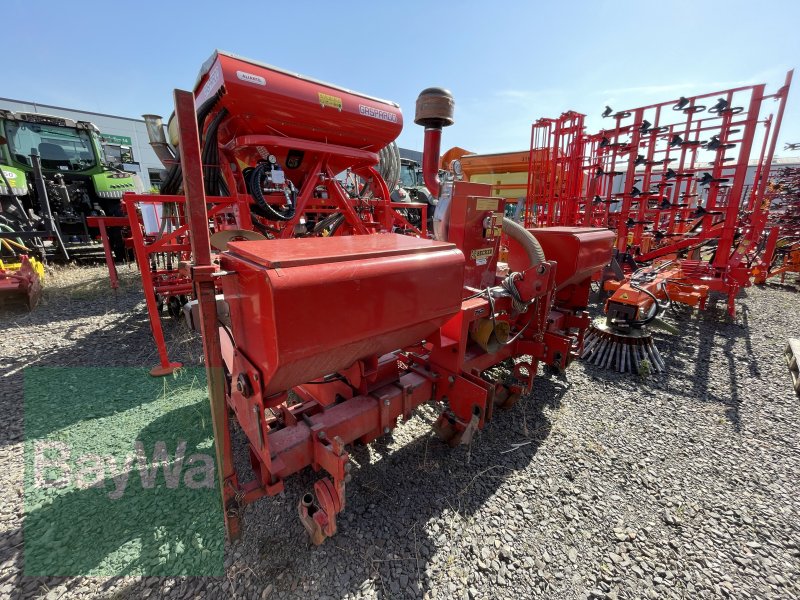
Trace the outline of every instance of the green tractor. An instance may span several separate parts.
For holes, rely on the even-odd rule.
[[[405,203],[424,203],[428,205],[427,212],[427,220],[428,232],[432,231],[432,222],[436,201],[424,183],[421,165],[413,159],[401,158],[399,175],[397,185],[391,193],[392,202]],[[398,209],[400,213],[407,218],[412,225],[419,227],[421,223],[421,210],[410,209]]]
[[[87,226],[86,216],[121,216],[121,198],[125,192],[135,192],[138,187],[133,175],[106,162],[98,128],[91,123],[35,113],[22,113],[0,110],[0,240],[12,240],[0,245],[6,254],[23,245],[43,259],[77,260],[102,255],[102,248],[93,240],[98,233]],[[124,252],[120,229],[110,229],[109,235],[115,254],[120,257]]]

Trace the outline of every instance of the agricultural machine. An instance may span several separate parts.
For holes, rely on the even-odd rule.
[[[44,265],[34,257],[30,257],[26,254],[20,254],[11,261],[0,259],[0,307],[23,306],[29,310],[35,308],[41,297],[44,274]]]
[[[769,278],[780,276],[781,284],[785,282],[786,275],[793,273],[800,278],[800,168],[787,166],[777,169],[772,173],[764,202],[768,205],[769,214],[766,226],[767,234],[763,242],[763,251],[755,268],[755,282],[761,284],[766,283]]]
[[[359,235],[389,232],[426,237],[430,202],[402,198],[395,202],[389,190],[402,174],[396,139],[402,128],[402,113],[396,104],[217,50],[202,68],[195,89],[205,192],[209,206],[210,243],[216,253],[225,249],[231,240],[272,240]],[[185,198],[182,192],[184,163],[180,160],[180,142],[174,118],[168,123],[169,141],[159,116],[145,115],[152,146],[169,171],[159,195],[126,195],[124,201],[136,259],[142,275],[150,320],[161,363],[152,373],[164,374],[179,366],[168,359],[160,317],[163,307],[176,317],[184,311],[191,315],[194,286],[186,266],[193,258]]]
[[[95,215],[119,215],[121,198],[125,192],[135,191],[136,187],[133,176],[106,163],[98,128],[92,123],[36,113],[22,113],[0,110],[0,239],[15,241],[11,248],[4,244],[4,256],[23,251],[19,246],[24,246],[29,254],[35,254],[40,259],[78,259],[97,252],[99,247],[92,242],[95,232],[90,231],[86,218]],[[114,250],[120,252],[122,238],[113,234]]]
[[[580,355],[589,318],[586,310],[592,276],[610,260],[614,233],[601,229],[564,227],[529,230],[503,217],[504,199],[491,196],[489,185],[439,179],[439,150],[442,128],[453,123],[453,98],[439,87],[424,90],[417,101],[415,122],[425,128],[423,172],[426,187],[435,199],[439,239],[430,239],[397,216],[379,172],[380,153],[398,134],[402,117],[398,106],[306,80],[218,53],[201,77],[196,93],[175,91],[175,129],[183,194],[160,199],[177,205],[191,262],[184,266],[195,296],[194,322],[202,333],[226,526],[230,538],[239,536],[242,505],[282,492],[286,479],[308,466],[325,474],[298,503],[299,517],[315,544],[337,533],[337,516],[346,506],[346,487],[353,475],[347,447],[388,434],[423,402],[436,401],[442,409],[434,430],[450,445],[466,444],[492,417],[495,409],[509,407],[531,389],[540,362],[562,370]],[[243,482],[235,472],[230,427],[234,419],[246,434],[254,479]],[[245,209],[257,214],[262,240],[235,234],[213,249],[224,224],[239,227]],[[315,236],[317,222],[341,214],[342,228]],[[488,376],[489,368],[506,364],[509,374],[500,381]],[[208,142],[215,135],[220,161],[209,161]],[[358,176],[351,189],[335,175],[344,171]],[[503,238],[508,249],[508,263],[498,263]],[[146,198],[127,197],[129,211]],[[225,184],[228,196],[214,196]],[[214,107],[203,115],[210,98]]]
[[[750,285],[753,279],[794,269],[793,220],[776,207],[793,203],[769,200],[778,192],[768,190],[769,173],[793,72],[788,72],[783,86],[773,94],[767,94],[763,83],[620,111],[607,107],[602,115],[614,124],[593,135],[585,132],[583,115],[570,111],[555,119],[539,119],[532,128],[525,224],[609,227],[616,232],[614,271],[603,287],[614,294],[606,301],[606,323],[592,327],[583,356],[596,364],[624,371],[637,371],[644,361],[657,372],[665,367],[647,327],[675,302],[703,308],[710,291],[726,295],[729,315],[734,316],[737,291]],[[758,156],[751,187],[746,184],[751,154]],[[778,104],[774,115],[764,115],[769,99]]]
[[[392,201],[399,204],[406,203],[426,203],[427,220],[426,227],[430,232],[432,224],[432,218],[437,200],[426,187],[423,176],[421,165],[416,161],[406,158],[401,158],[399,177],[397,184],[391,192]],[[413,225],[418,228],[422,227],[421,217],[422,213],[420,209],[406,209],[398,208],[397,211]],[[391,189],[392,180],[386,181]]]

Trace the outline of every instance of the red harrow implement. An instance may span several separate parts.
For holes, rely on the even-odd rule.
[[[726,294],[729,315],[734,316],[737,291],[756,280],[800,270],[800,243],[797,237],[797,182],[788,171],[766,188],[792,76],[790,70],[782,87],[774,94],[766,94],[763,83],[619,111],[607,107],[602,116],[614,125],[590,136],[583,131],[583,115],[568,111],[557,119],[540,119],[532,127],[526,223],[608,227],[616,232],[614,281],[606,281],[605,289],[615,294],[608,302],[606,323],[592,328],[584,355],[596,364],[626,371],[638,369],[637,359],[646,360],[657,372],[666,366],[654,346],[647,326],[674,301],[702,307],[710,290]],[[745,185],[752,155],[757,156],[753,185]],[[769,99],[778,104],[775,115],[765,116]]]
[[[797,275],[800,283],[800,167],[784,167],[775,170],[770,179],[767,194],[764,201],[769,211],[766,228],[767,233],[763,241],[764,246],[755,269],[755,283],[764,284],[769,278],[780,276],[781,283],[785,282],[786,275],[793,273]]]
[[[36,307],[41,297],[42,291],[42,283],[44,276],[44,268],[41,262],[26,255],[19,255],[11,261],[0,259],[0,308],[23,306],[30,310]]]
[[[681,265],[683,282],[704,286],[727,295],[729,314],[734,315],[734,299],[739,289],[750,285],[754,255],[763,234],[769,211],[769,203],[765,201],[768,168],[772,161],[792,76],[789,71],[783,86],[774,94],[767,95],[763,84],[732,89],[614,113],[608,107],[603,116],[613,119],[615,126],[594,136],[589,164],[599,173],[620,173],[621,191],[616,193],[607,185],[603,198],[607,221],[617,232],[617,251],[619,257],[631,257],[640,264],[674,258]],[[754,153],[758,158],[754,183],[748,194],[745,183],[750,159]],[[767,100],[778,102],[776,116],[764,116]]]

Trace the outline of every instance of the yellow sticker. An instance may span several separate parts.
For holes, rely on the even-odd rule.
[[[477,211],[496,211],[498,208],[498,199],[482,198],[477,199],[476,208]]]
[[[471,254],[471,258],[474,259],[486,258],[492,256],[494,249],[492,248],[484,248],[480,249],[476,249],[472,250]]]
[[[626,300],[630,297],[628,295],[627,293],[623,293],[621,296],[621,299]]]
[[[335,108],[340,111],[342,110],[343,106],[342,98],[320,92],[318,94],[319,102],[323,108],[327,106]]]

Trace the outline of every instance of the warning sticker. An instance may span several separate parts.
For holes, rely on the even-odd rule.
[[[340,111],[342,110],[343,106],[342,98],[320,92],[318,94],[319,102],[323,108],[327,106],[335,108]]]

